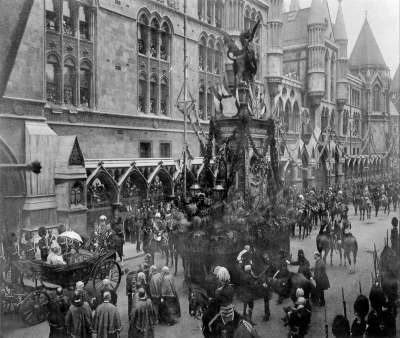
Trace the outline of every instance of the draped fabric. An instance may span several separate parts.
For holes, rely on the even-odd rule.
[[[94,330],[97,334],[97,338],[115,338],[119,336],[119,332],[121,329],[121,323],[120,316],[117,309],[113,304],[107,302],[103,302],[96,310],[94,320]]]

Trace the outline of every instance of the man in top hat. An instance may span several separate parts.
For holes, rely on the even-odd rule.
[[[310,279],[311,278],[311,274],[310,263],[306,258],[303,250],[299,248],[298,253],[298,257],[297,261],[291,262],[290,261],[290,265],[297,265],[299,266],[298,271],[298,273],[302,273],[307,279]]]
[[[395,251],[398,256],[399,254],[399,248],[398,244],[399,240],[398,223],[398,221],[397,217],[393,217],[391,222],[392,226],[391,233],[391,248]]]

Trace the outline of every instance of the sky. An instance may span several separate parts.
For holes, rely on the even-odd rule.
[[[349,42],[348,56],[350,56],[355,43],[365,19],[366,15],[386,63],[390,69],[392,78],[400,62],[400,25],[399,21],[400,13],[400,0],[342,0],[342,4]],[[330,8],[331,17],[334,24],[336,18],[338,4],[338,0],[327,0]],[[300,7],[302,8],[310,6],[312,0],[300,0]],[[284,0],[287,10],[291,0]]]

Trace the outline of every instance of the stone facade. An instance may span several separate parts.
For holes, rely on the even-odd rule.
[[[37,177],[30,173],[1,171],[2,178],[15,183],[2,190],[4,211],[1,222],[10,228],[36,229],[40,226],[64,222],[81,231],[93,225],[100,214],[110,215],[122,204],[134,209],[139,199],[178,194],[182,188],[184,137],[183,113],[177,107],[182,98],[185,39],[187,48],[187,86],[190,100],[194,101],[200,125],[206,132],[209,118],[215,107],[213,89],[224,85],[223,75],[226,62],[224,38],[227,33],[237,39],[240,32],[251,27],[259,19],[261,24],[253,42],[259,61],[256,79],[257,97],[265,102],[268,111],[260,119],[274,115],[280,122],[279,146],[282,165],[282,175],[288,184],[304,185],[342,183],[345,179],[360,178],[368,162],[374,165],[374,173],[387,166],[392,152],[387,141],[395,131],[389,128],[392,116],[389,111],[389,74],[386,65],[357,65],[357,58],[349,65],[343,15],[340,7],[335,25],[330,17],[326,1],[314,0],[310,8],[300,8],[296,0],[292,1],[289,12],[283,13],[283,0],[187,0],[186,17],[187,27],[185,36],[184,0],[39,0],[34,2],[4,97],[0,101],[0,163],[25,163],[36,158],[42,162],[43,174]],[[188,123],[187,141],[189,154],[187,174],[189,185],[204,174],[198,138]],[[68,158],[77,148],[76,143],[84,160],[71,165]],[[374,108],[374,89],[377,82],[381,91],[379,110]],[[372,34],[364,26],[361,35],[368,40]]]

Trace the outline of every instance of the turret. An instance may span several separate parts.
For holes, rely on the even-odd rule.
[[[291,0],[289,10],[290,12],[297,11],[300,9],[299,2],[299,0]]]
[[[282,44],[282,32],[283,24],[282,20],[283,8],[283,0],[271,0],[267,23],[267,61],[267,80],[270,90],[270,95],[273,97],[278,93],[278,87],[282,82],[283,55]]]
[[[308,21],[308,46],[309,54],[308,77],[308,95],[311,101],[312,105],[319,105],[321,100],[325,93],[325,70],[324,64],[326,48],[324,41],[325,22],[324,17],[324,13],[321,0],[313,0],[311,5],[310,14]]]
[[[342,110],[348,99],[348,83],[347,79],[348,67],[348,58],[347,54],[348,42],[347,34],[344,19],[342,7],[342,0],[338,0],[339,4],[336,20],[334,27],[334,37],[339,49],[337,64],[337,88],[336,99],[339,112]]]

